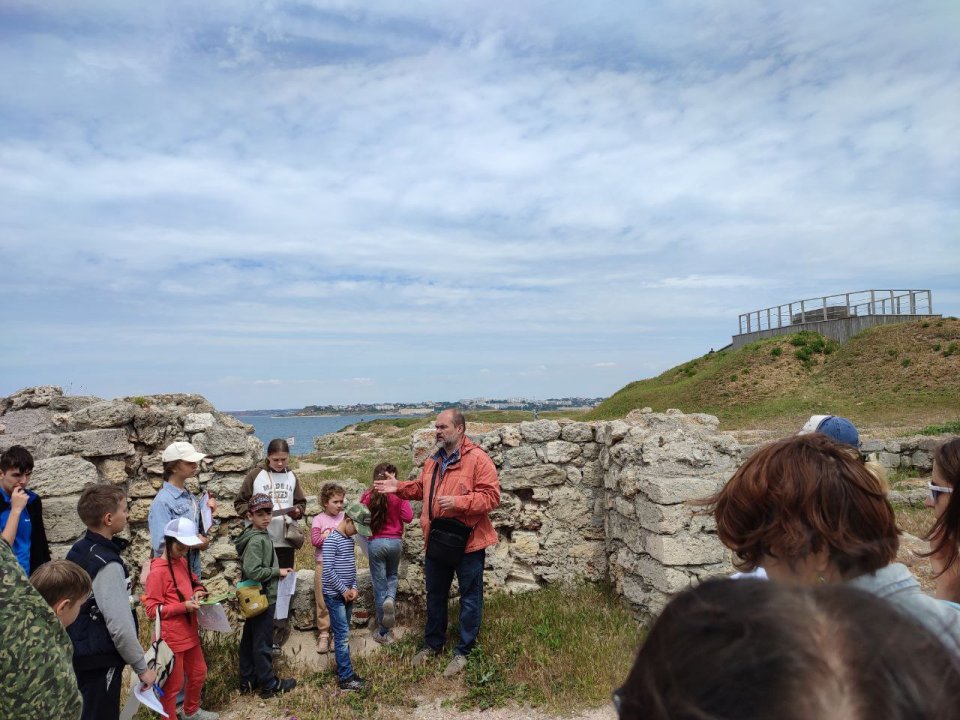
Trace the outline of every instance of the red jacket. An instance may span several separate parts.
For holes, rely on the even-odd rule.
[[[437,487],[433,494],[433,517],[455,517],[473,528],[464,552],[473,552],[496,544],[498,539],[488,514],[500,504],[500,486],[494,463],[481,448],[465,437],[460,448],[460,459],[448,466],[442,478],[437,472]],[[412,481],[398,483],[397,495],[407,499],[424,500],[420,521],[425,543],[430,534],[429,502],[431,481],[437,461],[431,456],[426,462],[418,478]],[[454,509],[446,512],[440,510],[437,497],[451,495],[456,497]]]
[[[186,611],[185,601],[192,599],[194,593],[203,587],[197,577],[190,572],[185,556],[169,562],[163,557],[153,559],[147,580],[144,601],[146,613],[149,619],[155,620],[158,607],[162,605],[161,622],[161,636],[174,652],[182,652],[200,644],[197,614]],[[181,601],[174,584],[174,577],[170,571],[171,564],[176,577],[176,584],[185,600]]]

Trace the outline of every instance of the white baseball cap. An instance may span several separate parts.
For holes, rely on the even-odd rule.
[[[164,528],[164,536],[172,538],[189,547],[199,546],[204,542],[198,535],[198,530],[196,525],[193,521],[182,517],[169,521]]]
[[[161,456],[162,462],[169,462],[183,460],[189,462],[198,462],[208,456],[196,450],[196,449],[191,443],[184,441],[179,441],[171,444],[163,451]]]

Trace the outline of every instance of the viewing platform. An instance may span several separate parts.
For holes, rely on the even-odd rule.
[[[756,340],[810,330],[842,343],[863,330],[877,325],[907,322],[938,316],[933,314],[931,290],[879,290],[873,289],[807,299],[767,308],[739,315],[739,334],[732,336],[732,348],[737,349]]]

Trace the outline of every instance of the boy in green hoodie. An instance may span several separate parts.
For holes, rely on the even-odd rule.
[[[266,698],[291,690],[296,686],[296,679],[280,679],[273,673],[273,620],[277,595],[278,580],[292,571],[288,568],[280,568],[277,556],[267,530],[272,518],[273,501],[267,494],[259,493],[252,496],[248,504],[247,517],[251,523],[234,542],[242,560],[242,579],[260,582],[269,602],[269,608],[264,612],[245,620],[239,651],[240,688],[242,692],[251,692],[259,687],[261,697]]]

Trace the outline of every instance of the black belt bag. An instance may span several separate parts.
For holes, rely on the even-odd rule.
[[[428,513],[431,523],[427,544],[426,557],[433,561],[448,567],[456,567],[460,562],[464,554],[467,543],[473,528],[459,520],[454,518],[433,518],[433,503],[439,469],[439,462],[434,466],[428,503],[429,507]]]
[[[431,521],[427,546],[426,556],[435,562],[451,567],[457,566],[464,555],[465,550],[472,528],[459,520],[452,518],[437,518]]]

